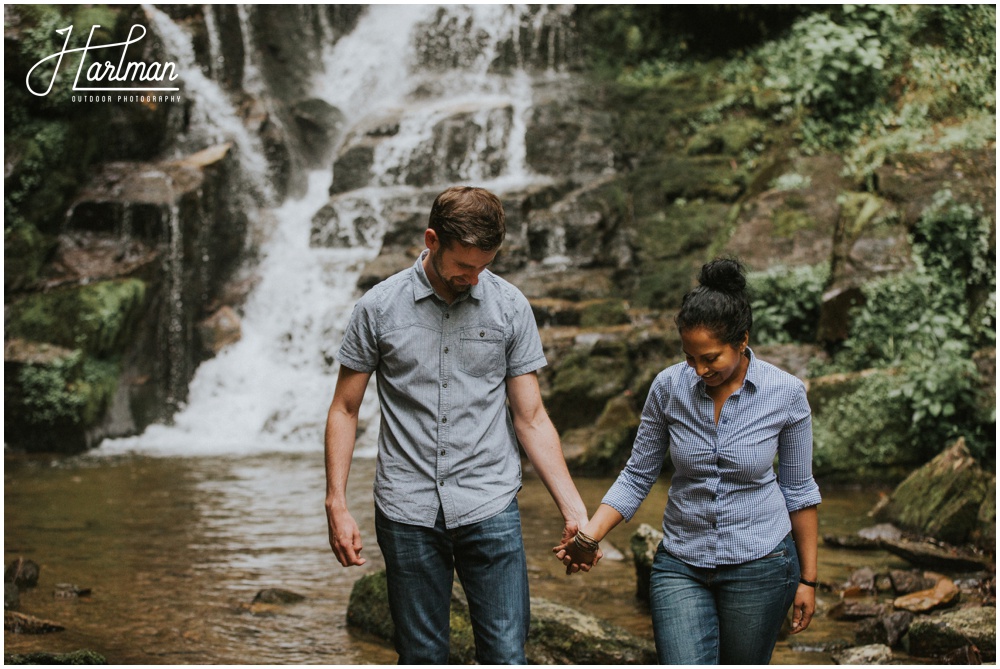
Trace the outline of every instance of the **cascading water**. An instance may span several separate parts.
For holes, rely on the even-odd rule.
[[[306,196],[273,210],[274,230],[264,245],[258,284],[245,306],[242,340],[200,366],[189,389],[188,401],[170,426],[154,425],[139,437],[105,441],[101,452],[137,451],[175,455],[231,454],[278,451],[314,451],[319,447],[337,372],[333,357],[357,296],[355,285],[363,265],[378,253],[389,217],[402,201],[416,201],[457,182],[476,183],[500,192],[529,184],[533,178],[525,166],[524,120],[531,107],[532,83],[528,74],[515,68],[508,74],[491,73],[503,40],[517,47],[526,9],[507,6],[448,7],[371,6],[352,31],[328,49],[313,94],[344,111],[349,129],[388,115],[398,117],[400,129],[377,146],[368,185],[329,198],[330,172],[311,173]],[[314,214],[326,206],[341,221],[367,220],[364,231],[340,234],[343,248],[327,248],[309,245]],[[428,27],[447,35],[452,45],[462,44],[449,68],[414,66],[426,59]],[[468,127],[477,129],[463,150],[446,155],[440,145],[440,124],[452,117],[468,119]],[[361,424],[377,423],[377,398],[372,388],[362,409]],[[375,425],[359,438],[357,455],[374,454]],[[419,168],[429,181],[414,187],[412,174]],[[218,104],[217,86],[208,94],[208,105]],[[348,130],[343,142],[358,138],[358,131]],[[247,141],[240,152],[256,146]]]

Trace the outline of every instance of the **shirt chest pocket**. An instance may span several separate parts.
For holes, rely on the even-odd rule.
[[[501,369],[504,362],[504,346],[503,331],[486,327],[477,326],[463,329],[460,334],[459,366],[462,371],[472,376],[481,377]]]

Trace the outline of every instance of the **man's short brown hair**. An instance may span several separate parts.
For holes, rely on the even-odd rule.
[[[450,187],[438,195],[431,209],[428,227],[435,232],[445,247],[450,247],[453,242],[458,242],[466,246],[472,246],[484,251],[495,251],[502,245],[506,233],[505,216],[502,204],[497,196],[483,188],[464,186]]]

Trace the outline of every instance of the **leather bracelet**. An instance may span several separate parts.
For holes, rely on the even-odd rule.
[[[811,587],[815,589],[818,585],[818,583],[814,581],[810,581],[803,578],[800,578],[800,583],[807,586]]]

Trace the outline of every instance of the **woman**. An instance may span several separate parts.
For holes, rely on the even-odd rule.
[[[630,459],[589,522],[577,536],[554,549],[569,573],[588,570],[600,557],[598,542],[623,520],[631,518],[650,491],[669,452],[674,468],[663,520],[664,538],[655,556],[651,574],[650,599],[658,658],[661,664],[767,664],[789,607],[794,603],[792,634],[807,629],[815,608],[819,490],[811,474],[812,439],[810,411],[802,381],[755,357],[748,345],[752,316],[743,267],[735,260],[721,259],[705,264],[699,276],[700,285],[686,295],[676,320],[686,360],[659,373],[650,390]],[[777,476],[772,465],[778,456]]]

